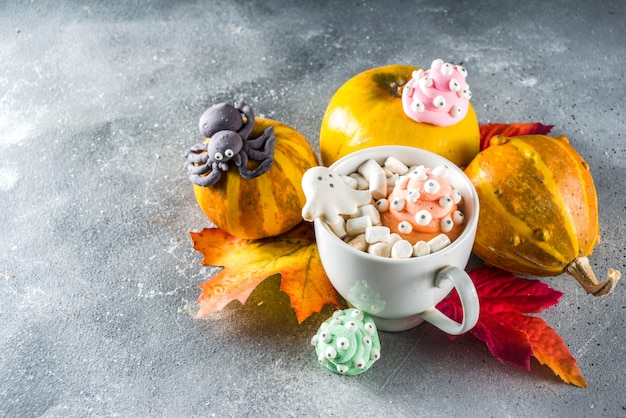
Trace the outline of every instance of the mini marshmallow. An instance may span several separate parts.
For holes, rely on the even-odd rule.
[[[375,205],[371,204],[359,206],[358,211],[356,216],[369,216],[371,219],[373,225],[379,225],[381,220],[379,211]]]
[[[388,188],[392,188],[395,187],[396,183],[400,177],[398,174],[392,174],[392,175],[387,177],[387,184]]]
[[[386,159],[383,166],[393,173],[400,174],[398,175],[403,175],[407,173],[409,169],[406,165],[396,158],[392,156],[391,156]]]
[[[379,212],[385,212],[389,210],[389,201],[385,198],[381,199],[380,199],[375,202],[376,207]]]
[[[410,222],[406,221],[403,221],[398,224],[398,231],[402,234],[410,234],[413,230],[413,226]]]
[[[333,224],[327,224],[330,228],[338,237],[342,239],[348,235],[347,231],[346,230],[346,223],[344,219],[345,218],[339,217],[339,221]]]
[[[447,167],[444,165],[439,165],[432,170],[432,174],[437,175],[435,176],[447,177],[448,173],[448,167]]]
[[[390,233],[389,238],[388,236],[387,243],[392,247],[398,241],[402,240],[402,238],[399,234],[395,233]]]
[[[368,247],[368,245],[365,239],[365,235],[364,234],[360,234],[352,238],[349,242],[348,240],[348,245],[349,245],[356,249],[360,251],[366,251]]]
[[[427,242],[430,247],[432,252],[435,252],[440,250],[444,248],[451,243],[450,239],[447,235],[443,234],[439,234]]]
[[[367,180],[362,176],[358,173],[355,172],[348,175],[352,178],[357,181],[357,185],[356,189],[359,190],[368,190],[369,188],[369,184]]]
[[[372,221],[369,216],[365,215],[366,216],[362,216],[348,219],[346,226],[347,231],[349,235],[357,235],[365,232],[367,228],[372,226]]]
[[[413,254],[413,247],[409,241],[405,240],[400,240],[393,245],[391,249],[391,258],[410,258]]]
[[[370,254],[383,257],[389,258],[391,254],[391,249],[389,245],[385,243],[381,242],[380,242],[370,245],[367,251]]]
[[[384,172],[385,172],[385,176],[388,178],[392,176],[393,174],[394,176],[394,173],[386,167],[382,166],[384,167],[382,167]]]
[[[357,189],[358,184],[357,180],[353,177],[346,175],[342,175],[341,178],[349,187],[353,189]]]
[[[366,179],[370,179],[374,173],[383,173],[384,176],[384,171],[380,164],[373,159],[369,159],[362,164],[358,167],[357,172]]]
[[[371,244],[379,242],[385,242],[388,240],[390,233],[390,228],[385,226],[371,226],[366,229],[365,234],[365,238],[367,243]]]
[[[385,175],[384,171],[378,171],[373,173],[368,177],[369,181],[369,190],[372,195],[373,199],[379,199],[387,197],[387,178]]]
[[[413,247],[413,256],[417,257],[424,256],[430,254],[431,250],[431,249],[428,243],[424,241],[418,241]]]

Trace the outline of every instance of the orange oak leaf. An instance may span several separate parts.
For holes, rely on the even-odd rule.
[[[480,311],[478,323],[470,332],[479,339],[485,342],[491,353],[501,361],[530,371],[530,359],[533,355],[540,363],[547,366],[565,382],[581,387],[586,388],[587,383],[577,366],[576,361],[560,336],[540,317],[525,315],[529,313],[537,313],[557,303],[562,294],[541,281],[521,278],[501,269],[485,266],[472,270],[469,274],[476,288],[480,304]],[[450,296],[438,304],[437,308],[459,322],[462,317],[461,303],[457,293],[453,292]]]
[[[480,139],[480,149],[481,151],[489,147],[491,138],[496,135],[503,135],[508,137],[524,135],[538,134],[545,135],[549,133],[553,127],[553,125],[544,125],[540,123],[513,123],[509,124],[503,123],[491,123],[487,124],[479,125]]]
[[[205,256],[200,264],[223,267],[223,270],[199,286],[202,292],[198,300],[200,306],[196,318],[218,311],[235,299],[244,304],[252,292],[262,281],[275,274],[281,274],[281,290],[287,293],[299,324],[315,312],[319,313],[325,304],[339,305],[336,292],[330,283],[322,267],[315,241],[312,225],[307,222],[302,222],[291,230],[278,236],[256,240],[248,240],[237,238],[218,228],[206,228],[199,232],[190,232],[195,249]]]

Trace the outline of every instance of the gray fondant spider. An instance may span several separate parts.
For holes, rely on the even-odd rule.
[[[229,171],[229,163],[233,162],[237,168],[242,178],[249,179],[257,177],[268,171],[272,166],[276,139],[274,135],[274,128],[270,126],[258,138],[248,139],[255,123],[254,114],[250,106],[243,101],[239,101],[232,105],[225,103],[216,104],[205,111],[200,119],[199,125],[200,131],[206,138],[211,138],[207,143],[197,144],[188,149],[185,154],[186,161],[185,166],[190,173],[189,180],[198,186],[213,186],[221,177],[221,171]],[[252,170],[247,167],[248,160],[260,161],[259,165]]]

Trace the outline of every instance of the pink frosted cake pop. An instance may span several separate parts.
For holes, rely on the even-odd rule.
[[[406,85],[403,91],[402,98],[403,109],[407,116],[418,122],[428,123],[439,126],[447,126],[452,125],[462,120],[468,111],[471,92],[466,81],[467,72],[462,66],[446,63],[441,58],[433,61],[430,70],[418,70],[413,72],[412,78]]]

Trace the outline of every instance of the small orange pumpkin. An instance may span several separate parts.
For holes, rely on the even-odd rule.
[[[442,127],[426,123],[418,123],[406,116],[402,104],[402,90],[418,67],[396,64],[366,70],[350,79],[337,90],[329,102],[323,118],[320,133],[320,151],[323,164],[327,166],[344,156],[360,149],[383,145],[404,145],[425,149],[440,155],[464,168],[475,157],[479,150],[479,126],[475,112],[471,104],[465,117],[459,122],[453,125]]]
[[[574,276],[588,292],[598,296],[611,292],[620,276],[620,272],[610,268],[608,280],[598,284],[587,259],[599,241],[598,207],[595,187],[588,165],[572,147],[566,137],[555,138],[541,135],[527,135],[517,137],[494,136],[491,140],[491,146],[480,153],[469,165],[465,171],[477,190],[480,202],[480,215],[474,247],[474,252],[487,263],[515,273],[542,276],[555,276],[565,272]]]
[[[278,235],[292,228],[302,220],[301,211],[306,201],[301,185],[302,175],[310,168],[317,165],[317,158],[315,152],[305,138],[296,130],[284,124],[273,120],[257,117],[250,137],[255,138],[261,135],[267,127],[273,126],[276,139],[273,164],[270,170],[256,178],[248,179],[242,178],[234,164],[224,173],[216,184],[207,187],[192,185],[199,205],[207,217],[217,226],[234,236],[245,239],[258,239]],[[256,162],[248,161],[249,168]]]

